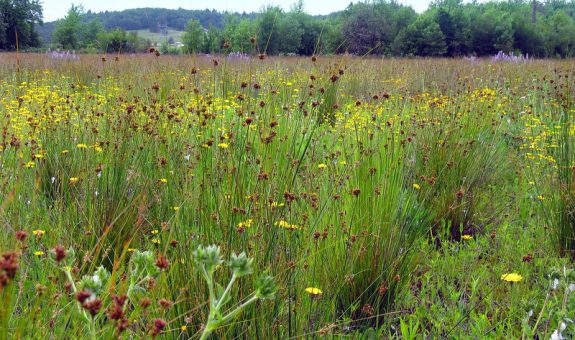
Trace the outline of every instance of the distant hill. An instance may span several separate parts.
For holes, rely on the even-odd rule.
[[[213,26],[217,28],[223,28],[225,17],[230,15],[240,18],[245,18],[254,19],[258,13],[224,13],[213,10],[197,10],[153,8],[138,8],[119,11],[108,11],[96,13],[89,11],[83,16],[83,21],[88,22],[94,19],[99,19],[106,29],[120,28],[129,31],[139,31],[146,30],[150,32],[160,32],[163,26],[176,31],[183,31],[187,23],[190,19],[196,19],[206,28]],[[49,22],[37,28],[42,40],[46,43],[51,43],[51,36],[57,22]]]

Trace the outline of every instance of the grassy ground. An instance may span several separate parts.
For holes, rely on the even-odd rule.
[[[573,312],[571,256],[573,234],[571,210],[573,125],[574,61],[534,61],[518,64],[483,61],[365,59],[342,57],[270,58],[228,62],[225,58],[177,57],[148,55],[111,57],[83,56],[81,61],[48,60],[42,55],[21,55],[16,73],[17,55],[3,54],[0,64],[0,118],[3,129],[0,151],[0,253],[5,254],[0,265],[0,338],[62,336],[199,338],[207,329],[219,338],[296,338],[316,335],[419,338],[493,338],[548,337],[564,323],[563,336],[574,334],[568,315]],[[212,244],[220,246],[221,264],[215,250],[197,248]],[[244,251],[253,263],[232,257]]]
[[[158,45],[172,38],[174,42],[181,42],[184,32],[170,29],[169,28],[167,36],[165,34],[161,33],[150,32],[150,31],[146,29],[138,30],[128,31],[129,32],[136,32],[139,37],[149,40],[154,44]]]

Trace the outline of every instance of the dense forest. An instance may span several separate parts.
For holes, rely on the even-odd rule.
[[[460,0],[438,0],[433,2],[425,12],[419,14],[410,7],[395,1],[380,0],[351,3],[345,10],[326,16],[307,15],[302,0],[293,5],[288,12],[272,5],[258,13],[223,13],[212,10],[176,10],[144,8],[102,13],[85,12],[81,6],[72,6],[66,17],[56,22],[41,24],[36,7],[31,6],[29,19],[20,20],[28,25],[14,25],[10,14],[18,4],[38,4],[38,0],[0,0],[0,49],[15,49],[12,31],[16,27],[23,30],[21,36],[27,39],[23,47],[46,47],[88,51],[129,52],[145,51],[152,44],[131,31],[144,29],[155,31],[167,28],[185,31],[182,40],[183,47],[176,47],[167,41],[159,49],[164,53],[249,53],[296,55],[350,53],[358,55],[419,56],[448,57],[493,55],[500,51],[537,57],[575,57],[575,1],[559,0],[518,0],[464,3]]]

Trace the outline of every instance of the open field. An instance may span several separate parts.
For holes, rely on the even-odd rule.
[[[575,246],[574,185],[575,116],[575,61],[494,62],[487,60],[416,59],[412,60],[343,57],[239,59],[143,55],[114,57],[82,56],[80,61],[48,59],[45,55],[1,55],[0,60],[0,229],[0,338],[105,338],[122,337],[282,339],[322,336],[428,338],[547,338],[564,323],[563,337],[575,335],[575,328],[567,319],[575,310],[572,256]],[[199,248],[214,244],[221,250]]]
[[[181,42],[184,32],[170,29],[168,30],[168,34],[167,36],[161,33],[150,32],[150,31],[146,29],[138,30],[128,31],[129,32],[136,32],[139,37],[149,40],[154,44],[158,45],[171,38],[173,38],[174,42]]]

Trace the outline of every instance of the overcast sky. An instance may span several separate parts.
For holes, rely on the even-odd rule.
[[[180,7],[186,9],[215,9],[221,11],[251,12],[260,10],[263,6],[271,4],[278,5],[289,11],[290,5],[298,0],[186,0],[116,0],[41,0],[44,7],[44,21],[48,22],[56,20],[65,16],[72,3],[82,5],[86,11],[91,10],[95,12],[120,10],[132,8],[152,7],[156,7],[176,9]],[[306,13],[315,14],[326,14],[346,8],[352,0],[304,0]],[[421,12],[425,10],[430,2],[430,0],[399,0],[400,3],[411,5],[416,11]]]

